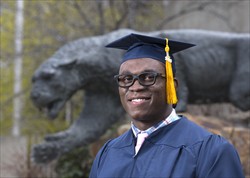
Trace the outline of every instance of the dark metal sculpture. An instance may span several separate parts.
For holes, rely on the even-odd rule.
[[[84,106],[79,116],[73,124],[66,130],[45,137],[45,142],[34,146],[32,153],[32,158],[39,163],[46,163],[71,150],[74,148],[88,144],[99,138],[110,126],[121,118],[125,117],[125,113],[120,103],[117,88],[113,80],[113,75],[118,73],[120,61],[123,51],[103,48],[106,44],[118,38],[126,35],[130,33],[137,32],[127,29],[122,29],[105,35],[80,39],[67,44],[61,48],[50,58],[43,63],[36,71],[32,78],[33,86],[31,93],[31,97],[35,105],[39,108],[46,108],[49,117],[55,118],[63,107],[65,103],[77,90],[85,90]],[[250,56],[250,38],[249,34],[238,34],[214,32],[194,30],[175,30],[171,31],[161,31],[146,33],[145,34],[164,37],[182,41],[197,44],[197,46],[176,55],[177,78],[179,79],[178,97],[179,101],[177,107],[177,111],[185,111],[187,103],[208,102],[230,102],[237,107],[244,111],[250,110]]]

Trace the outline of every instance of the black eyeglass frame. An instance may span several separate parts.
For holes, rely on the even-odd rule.
[[[132,86],[137,78],[137,81],[138,79],[139,84],[146,87],[154,85],[158,76],[163,77],[161,78],[166,78],[166,76],[160,73],[154,72],[143,72],[137,75],[133,74],[127,74],[115,75],[114,78],[119,87],[123,88],[127,88]],[[144,75],[147,74],[152,74],[153,78],[154,76],[152,83],[146,84],[142,82],[144,81],[141,81],[140,76]],[[119,77],[122,77],[120,76],[124,76],[124,78],[127,76],[133,77],[132,80],[132,82],[127,85],[120,85],[119,81]]]

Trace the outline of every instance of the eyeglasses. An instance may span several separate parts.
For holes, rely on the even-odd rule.
[[[138,80],[140,85],[145,86],[149,86],[154,85],[158,76],[165,78],[165,75],[160,74],[162,73],[152,72],[144,72],[138,75],[128,74],[119,75],[115,75],[114,78],[119,86],[119,87],[126,88],[127,88],[133,85],[136,79]]]

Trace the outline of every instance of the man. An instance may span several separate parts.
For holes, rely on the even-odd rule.
[[[178,116],[174,110],[177,100],[175,88],[178,84],[177,80],[174,78],[175,70],[174,62],[172,54],[179,51],[186,49],[195,45],[165,39],[150,37],[137,34],[130,34],[106,46],[116,48],[127,50],[123,57],[119,72],[115,77],[119,87],[119,91],[121,102],[125,110],[132,118],[131,125],[131,129],[117,138],[109,141],[105,144],[99,152],[94,162],[90,173],[90,177],[127,177],[153,177],[157,178],[162,177],[168,178],[173,177],[183,178],[204,177],[218,178],[222,177],[227,178],[239,178],[244,177],[239,157],[237,152],[231,144],[222,137],[209,132],[192,122],[183,116]]]

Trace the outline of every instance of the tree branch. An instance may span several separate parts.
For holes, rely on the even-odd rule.
[[[78,12],[82,18],[85,22],[88,27],[89,28],[95,30],[95,35],[96,33],[95,27],[89,19],[87,15],[87,14],[84,13],[81,8],[77,2],[78,1],[71,1],[73,5],[73,6]]]
[[[173,15],[166,18],[158,25],[156,27],[157,30],[161,30],[163,27],[165,25],[169,23],[179,17],[187,14],[192,13],[195,11],[201,11],[206,7],[212,3],[213,2],[207,2],[205,3],[200,4],[197,6],[192,6],[189,8],[185,8],[181,10],[181,11],[176,14],[173,14]],[[192,2],[189,4],[193,4]]]

